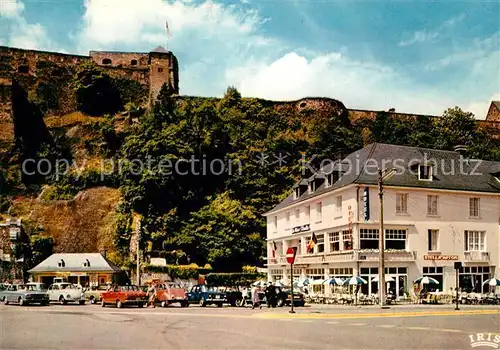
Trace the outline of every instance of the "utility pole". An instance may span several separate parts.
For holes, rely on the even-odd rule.
[[[384,231],[383,214],[384,216],[383,207],[383,169],[378,170],[379,176],[378,180],[379,200],[379,305],[384,308],[385,302],[385,261],[384,250],[385,246],[384,241]]]
[[[387,308],[386,303],[385,297],[386,293],[385,288],[385,257],[384,253],[385,245],[384,218],[383,191],[383,185],[384,181],[392,177],[396,173],[396,169],[384,169],[378,168],[378,179],[379,201],[379,305],[383,308]]]
[[[136,276],[137,286],[140,286],[140,243],[141,233],[140,235],[141,227],[141,223],[140,218],[137,218],[136,228],[137,234],[136,241],[136,255],[137,261],[136,263],[137,267]]]

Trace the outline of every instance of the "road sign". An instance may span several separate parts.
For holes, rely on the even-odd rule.
[[[295,260],[297,248],[295,247],[289,247],[286,252],[286,257],[287,261],[289,264],[293,264]]]

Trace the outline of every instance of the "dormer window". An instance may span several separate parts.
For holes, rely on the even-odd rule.
[[[83,262],[82,266],[83,264],[83,267],[90,267],[90,263],[88,259],[87,259]]]
[[[339,174],[337,171],[333,171],[333,172],[327,175],[326,178],[326,187],[331,187],[339,178]]]
[[[316,189],[315,182],[314,180],[310,182],[308,186],[308,190],[309,194],[315,193],[314,192]]]
[[[419,165],[419,180],[428,181],[432,181],[433,172],[432,171],[432,166],[424,165]]]
[[[63,259],[61,259],[58,263],[58,267],[65,267],[65,263]]]
[[[300,196],[300,188],[298,187],[296,187],[294,193],[294,199],[298,199]]]

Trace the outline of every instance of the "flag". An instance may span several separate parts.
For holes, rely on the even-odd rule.
[[[307,249],[308,252],[312,252],[314,248],[314,247],[317,243],[317,239],[314,232],[313,233],[313,234],[310,241],[309,241]]]
[[[277,248],[276,242],[273,241],[273,248],[272,255],[273,253],[273,258],[276,258],[276,254]]]
[[[171,34],[170,29],[168,23],[168,21],[166,21],[165,24],[166,34],[169,39],[171,38]]]

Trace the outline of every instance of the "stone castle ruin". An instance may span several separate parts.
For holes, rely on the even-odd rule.
[[[14,122],[31,125],[37,125],[26,119],[26,111],[19,106],[25,102],[37,101],[45,106],[45,115],[63,115],[77,110],[77,100],[71,82],[79,65],[88,62],[94,62],[111,78],[131,82],[140,87],[140,92],[131,91],[126,86],[123,90],[141,97],[145,104],[149,106],[154,102],[163,84],[167,85],[171,93],[179,95],[179,82],[178,61],[174,54],[160,46],[149,52],[139,53],[130,52],[90,51],[88,56],[29,50],[0,46],[0,154],[14,142]],[[354,123],[363,118],[375,118],[377,111],[347,109],[342,102],[328,98],[305,98],[298,101],[277,102],[267,101],[278,108],[308,109],[319,115],[335,116],[348,123]],[[493,102],[486,120],[477,122],[495,136],[500,137],[500,102]],[[390,108],[388,112],[403,118],[417,118],[415,114],[399,113]]]

